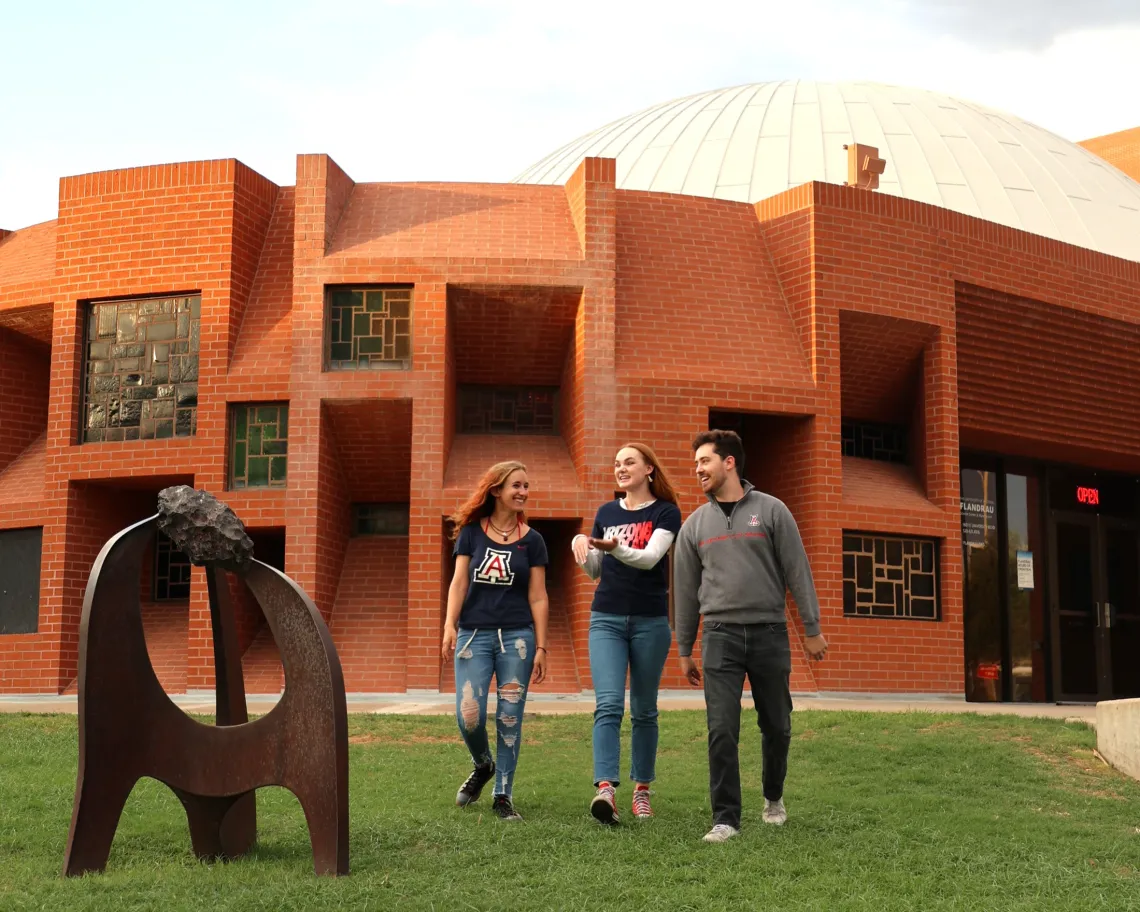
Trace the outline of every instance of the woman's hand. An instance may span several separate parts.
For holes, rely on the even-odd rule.
[[[453,626],[449,625],[445,625],[443,633],[442,644],[442,656],[445,661],[451,661],[457,642],[457,629]]]
[[[587,536],[579,534],[575,536],[572,542],[572,552],[577,564],[582,565],[587,561],[589,546],[589,540]]]
[[[546,676],[547,654],[545,649],[537,649],[531,679],[531,684],[541,684],[544,680]]]
[[[616,549],[619,543],[616,539],[597,539],[592,537],[588,539],[588,544],[595,549],[605,552],[611,552]]]

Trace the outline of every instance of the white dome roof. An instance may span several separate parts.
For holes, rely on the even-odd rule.
[[[616,158],[617,187],[755,202],[811,180],[842,184],[847,181],[847,142],[876,146],[887,163],[878,190],[1140,262],[1140,185],[1084,148],[1014,116],[932,92],[877,84],[786,81],[754,84],[708,92],[661,104],[611,123],[559,149],[515,178],[522,183],[564,183],[585,156]]]

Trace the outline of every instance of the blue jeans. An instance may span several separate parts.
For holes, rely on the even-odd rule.
[[[592,612],[589,631],[590,664],[596,698],[593,735],[594,782],[608,781],[616,786],[620,781],[620,731],[624,710],[627,667],[629,672],[632,731],[630,777],[632,781],[647,783],[654,781],[658,734],[657,696],[662,673],[672,641],[672,634],[667,617],[626,616]]]
[[[492,674],[495,678],[498,696],[496,718],[497,742],[495,794],[510,797],[520,749],[526,694],[533,668],[535,655],[535,635],[532,627],[509,629],[482,628],[475,630],[459,628],[455,655],[456,711],[460,733],[476,765],[486,765],[492,761],[486,725],[488,698]]]

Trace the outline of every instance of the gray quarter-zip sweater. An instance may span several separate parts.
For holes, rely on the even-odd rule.
[[[807,636],[819,635],[819,606],[809,563],[795,520],[786,505],[778,499],[755,489],[749,482],[742,482],[744,495],[727,518],[714,497],[694,511],[684,523],[676,541],[674,561],[674,605],[676,634],[679,656],[691,656],[700,615],[711,621],[738,624],[786,622],[786,592],[792,591]]]

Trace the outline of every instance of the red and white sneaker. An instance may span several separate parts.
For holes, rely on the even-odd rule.
[[[609,781],[601,781],[598,785],[597,792],[590,805],[590,814],[602,824],[615,825],[619,823],[619,817],[615,802],[615,788]]]
[[[648,819],[654,817],[650,801],[650,791],[649,786],[637,785],[634,790],[632,800],[632,812],[635,818],[642,819]]]

